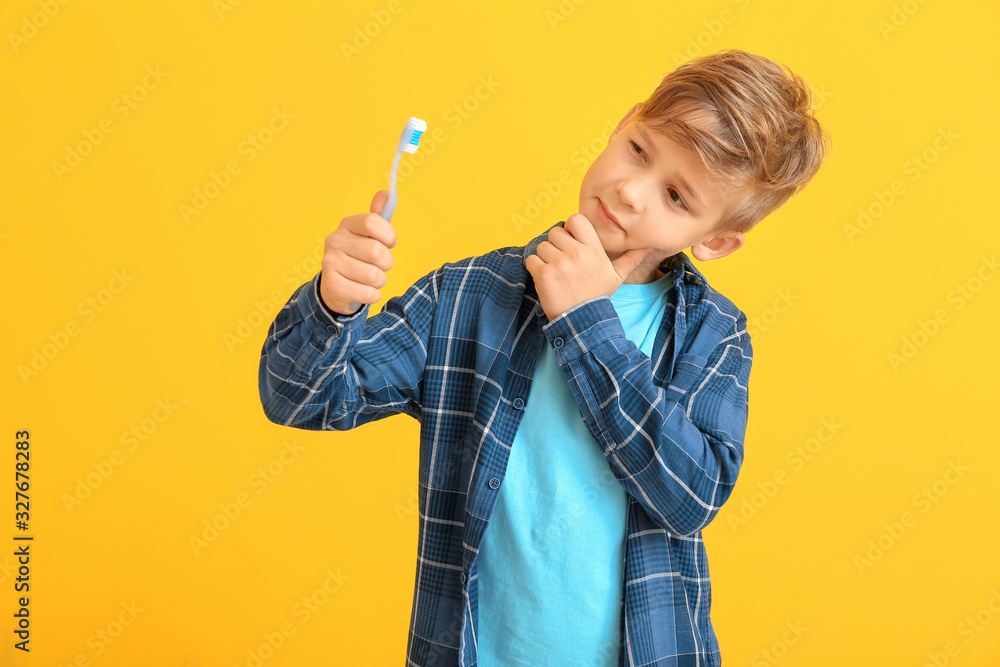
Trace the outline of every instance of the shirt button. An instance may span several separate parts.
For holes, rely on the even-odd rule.
[[[519,397],[513,401],[513,405],[516,409],[521,410],[524,406],[524,400]]]
[[[561,348],[564,344],[564,340],[560,337],[558,337],[554,339],[553,344],[556,349],[557,349]]]
[[[460,579],[462,583],[465,583],[466,579],[466,576],[464,572],[463,571],[460,575]]]
[[[332,334],[334,334],[336,333],[336,329],[333,325],[329,325],[328,327],[327,325],[327,331]]]
[[[497,478],[491,478],[489,481],[489,486],[493,489],[497,489],[500,485],[500,480]]]

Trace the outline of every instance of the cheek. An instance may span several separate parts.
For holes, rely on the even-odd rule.
[[[596,180],[601,180],[612,179],[616,177],[616,172],[621,172],[614,160],[602,152],[594,161],[588,171],[587,175]]]
[[[597,164],[592,164],[585,173],[581,182],[581,195],[584,190],[593,187],[593,183],[595,179],[597,168]]]
[[[673,240],[677,235],[677,221],[673,219],[667,211],[660,211],[658,215],[647,221],[643,226],[641,234],[641,238],[651,246],[661,245]]]

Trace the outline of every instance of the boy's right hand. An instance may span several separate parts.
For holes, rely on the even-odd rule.
[[[389,196],[388,190],[380,190],[374,195],[369,212],[345,217],[336,230],[326,237],[320,283],[320,295],[327,307],[334,312],[347,316],[354,314],[365,304],[374,304],[382,298],[380,290],[387,282],[386,273],[393,265],[394,261],[390,249],[396,245],[396,235],[391,223],[380,215]]]

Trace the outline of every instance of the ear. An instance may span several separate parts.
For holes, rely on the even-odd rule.
[[[624,126],[628,124],[635,112],[642,104],[642,102],[635,104],[625,115],[612,133],[609,138],[609,143],[619,132]]]
[[[746,239],[745,235],[740,232],[730,231],[732,232],[726,232],[695,244],[691,246],[692,254],[700,261],[706,261],[723,257],[737,250],[745,243]]]

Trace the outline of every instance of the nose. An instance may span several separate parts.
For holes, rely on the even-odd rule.
[[[632,175],[634,176],[624,177],[619,181],[617,188],[622,203],[637,213],[641,207],[643,187],[644,188],[641,176]]]

